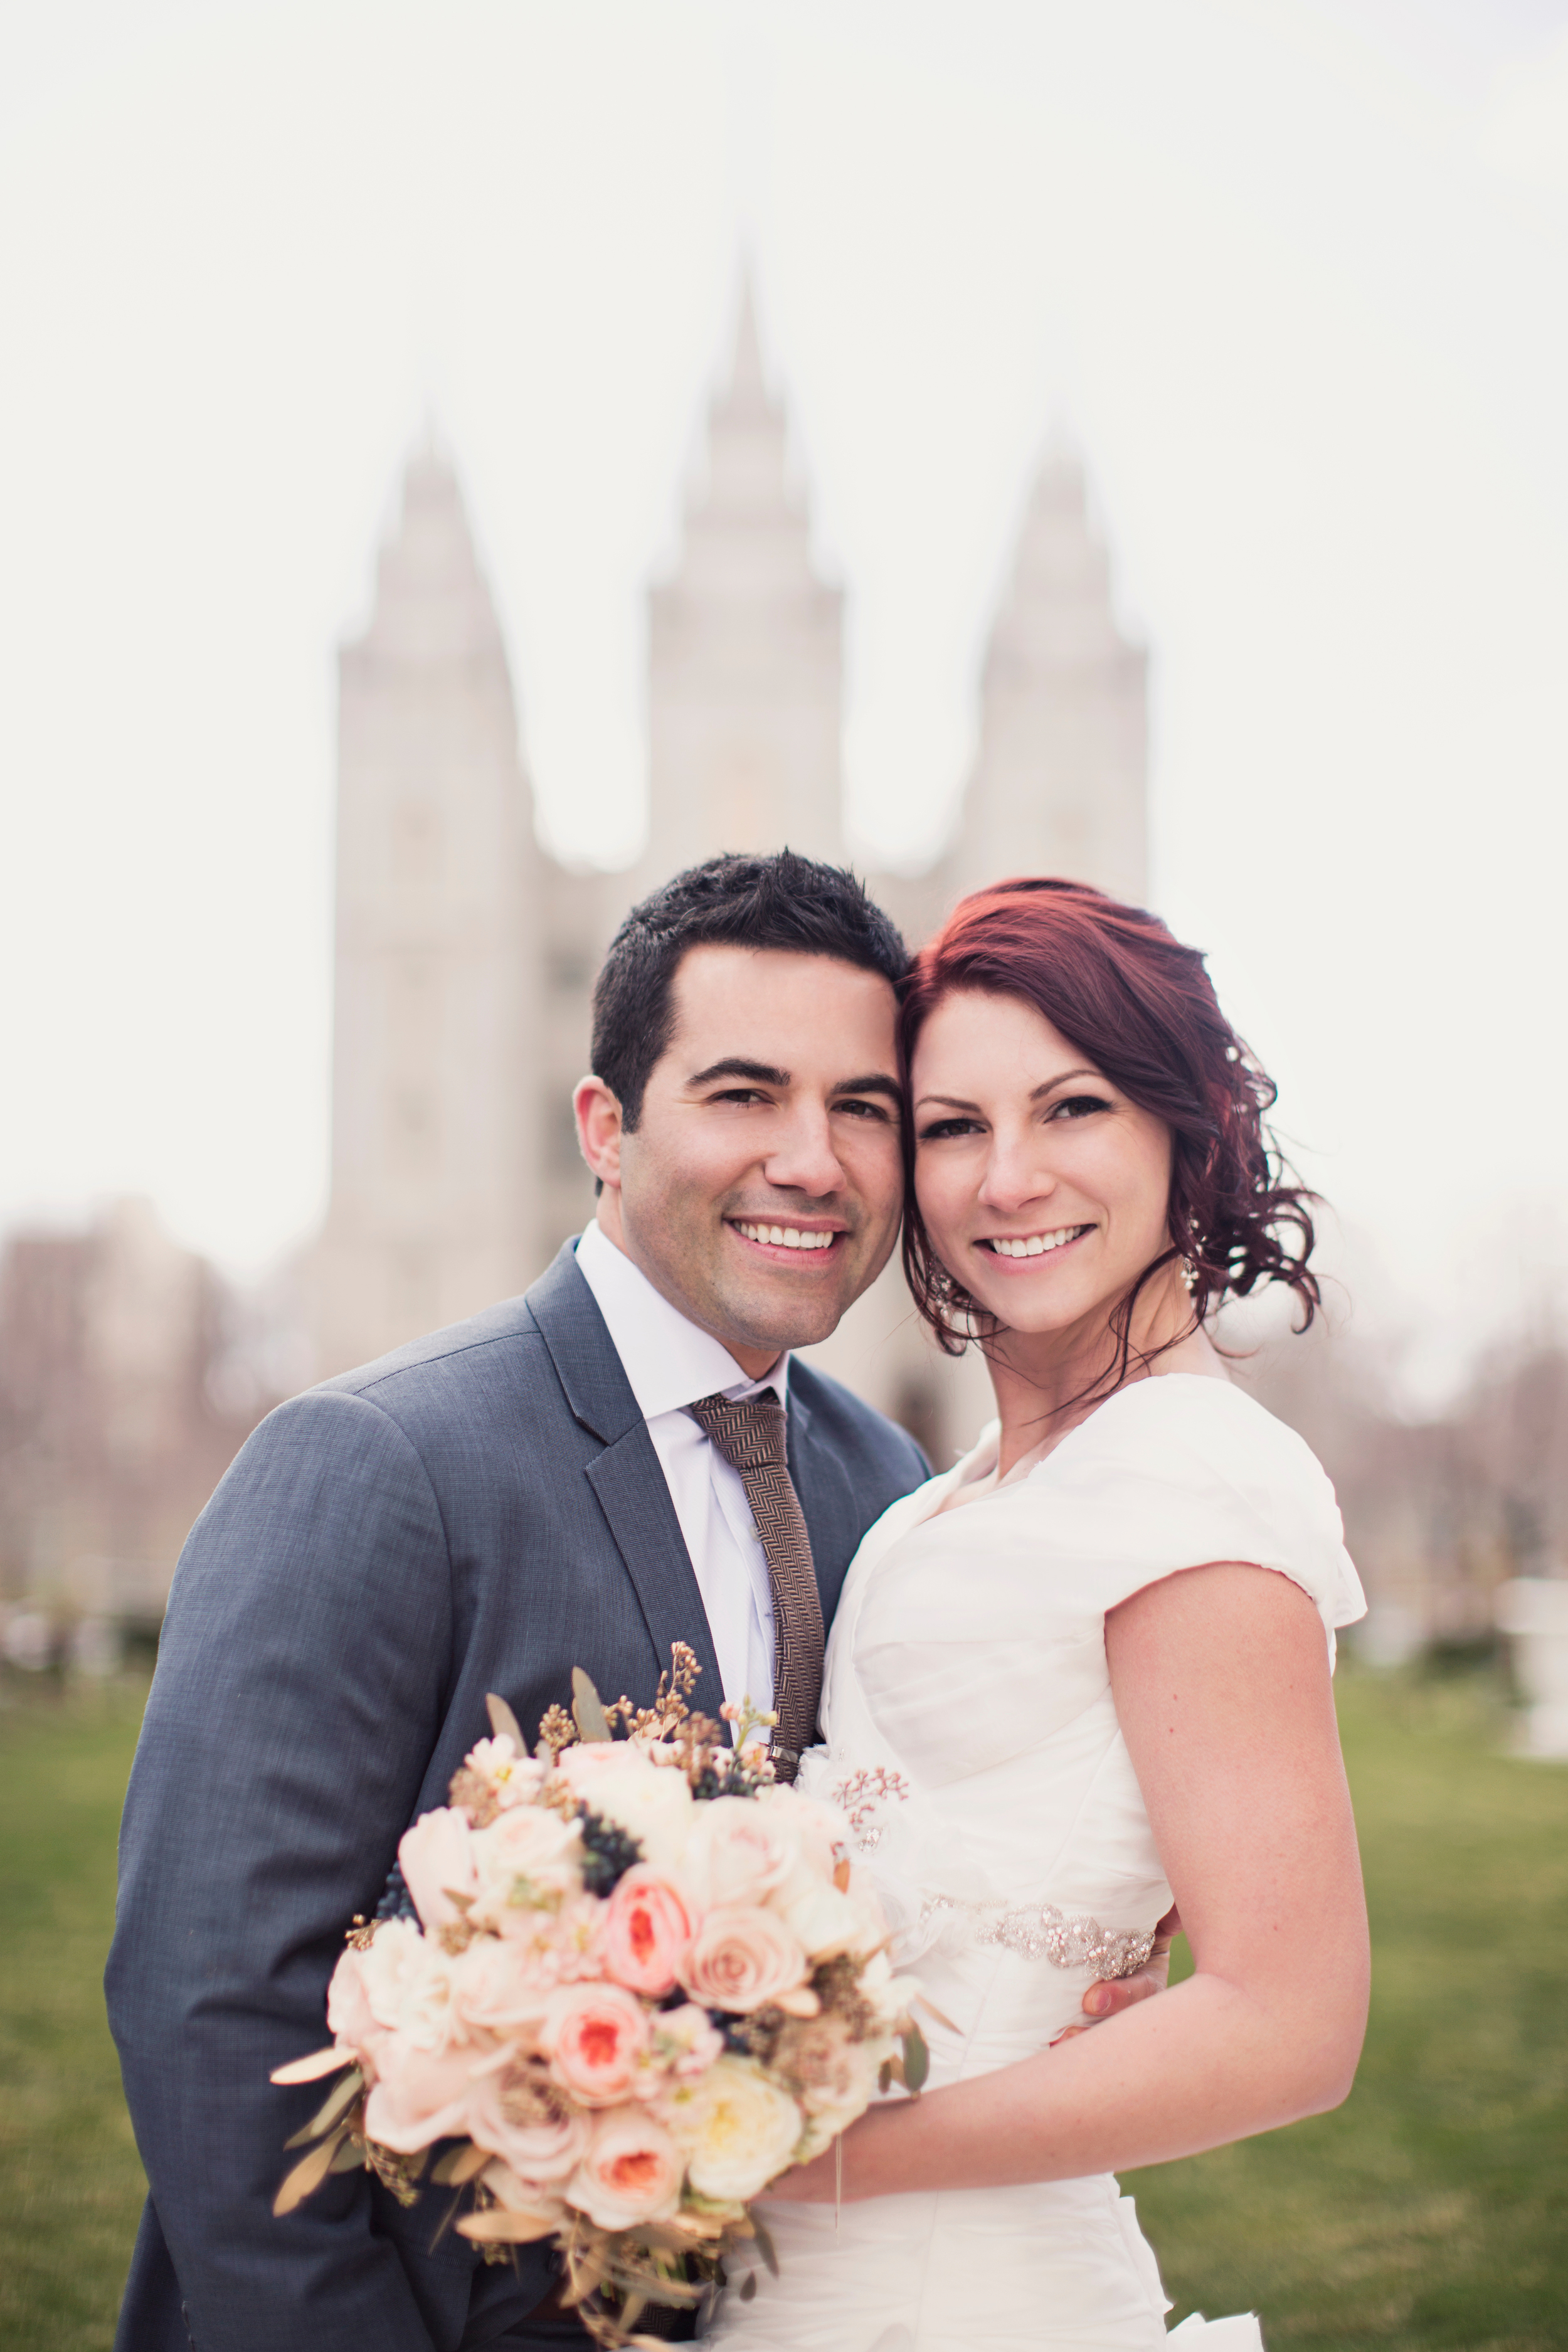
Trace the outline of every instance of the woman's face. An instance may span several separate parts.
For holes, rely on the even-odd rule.
[[[1166,1123],[1129,1101],[1032,1006],[1012,996],[963,991],[943,997],[921,1031],[911,1067],[916,1196],[934,1253],[949,1272],[997,1320],[1016,1332],[1044,1335],[1101,1327],[1149,1264],[1169,1246],[1166,1220],[1173,1141]]]

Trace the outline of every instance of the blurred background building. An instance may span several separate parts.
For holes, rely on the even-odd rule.
[[[86,1233],[14,1234],[0,1259],[0,1583],[18,1657],[155,1622],[185,1530],[247,1430],[277,1397],[523,1289],[593,1212],[569,1108],[572,1082],[588,1067],[590,988],[605,944],[631,903],[667,875],[718,850],[778,847],[844,860],[844,592],[814,553],[809,501],[748,288],[687,496],[679,555],[647,595],[647,846],[631,870],[569,869],[541,848],[508,657],[453,462],[432,434],[408,463],[364,633],[340,648],[331,1177],[325,1225],[276,1297],[243,1301],[162,1233],[146,1205],[123,1202]],[[1063,871],[1138,901],[1147,898],[1147,653],[1118,615],[1110,554],[1080,456],[1058,436],[1028,488],[979,679],[975,754],[949,845],[928,869],[866,877],[916,944],[964,890],[1016,871]],[[1440,1423],[1409,1427],[1394,1415],[1369,1364],[1355,1368],[1320,1332],[1302,1344],[1266,1344],[1246,1374],[1329,1463],[1375,1605],[1368,1645],[1392,1658],[1427,1640],[1480,1636],[1499,1581],[1552,1569],[1568,1535],[1568,1362],[1548,1343],[1482,1367],[1472,1392]],[[988,1402],[982,1366],[942,1360],[913,1317],[895,1264],[816,1357],[915,1432],[939,1464],[970,1438]]]

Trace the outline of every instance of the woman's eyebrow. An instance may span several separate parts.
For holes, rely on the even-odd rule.
[[[1028,1099],[1035,1101],[1071,1080],[1087,1077],[1101,1084],[1106,1083],[1093,1068],[1085,1066],[1057,1074],[1032,1090]],[[927,1104],[942,1104],[959,1110],[979,1113],[980,1107],[968,1099],[928,1093],[918,1099],[917,1109]]]

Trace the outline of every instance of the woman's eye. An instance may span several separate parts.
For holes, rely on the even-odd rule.
[[[1096,1113],[1109,1110],[1111,1107],[1105,1098],[1088,1095],[1084,1095],[1064,1099],[1054,1107],[1049,1116],[1054,1118],[1080,1118]]]
[[[919,1139],[923,1142],[946,1139],[958,1136],[980,1131],[975,1121],[962,1118],[953,1118],[934,1122],[919,1130]]]

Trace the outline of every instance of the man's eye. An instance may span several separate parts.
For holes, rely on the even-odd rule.
[[[892,1118],[889,1107],[881,1103],[858,1098],[847,1098],[833,1105],[835,1111],[863,1118],[887,1123]]]
[[[1111,1105],[1104,1098],[1088,1095],[1083,1095],[1065,1099],[1052,1108],[1049,1116],[1054,1118],[1080,1118],[1096,1113],[1110,1110]]]
[[[742,1088],[726,1089],[710,1097],[710,1101],[743,1105],[767,1102],[769,1098],[754,1088]]]

